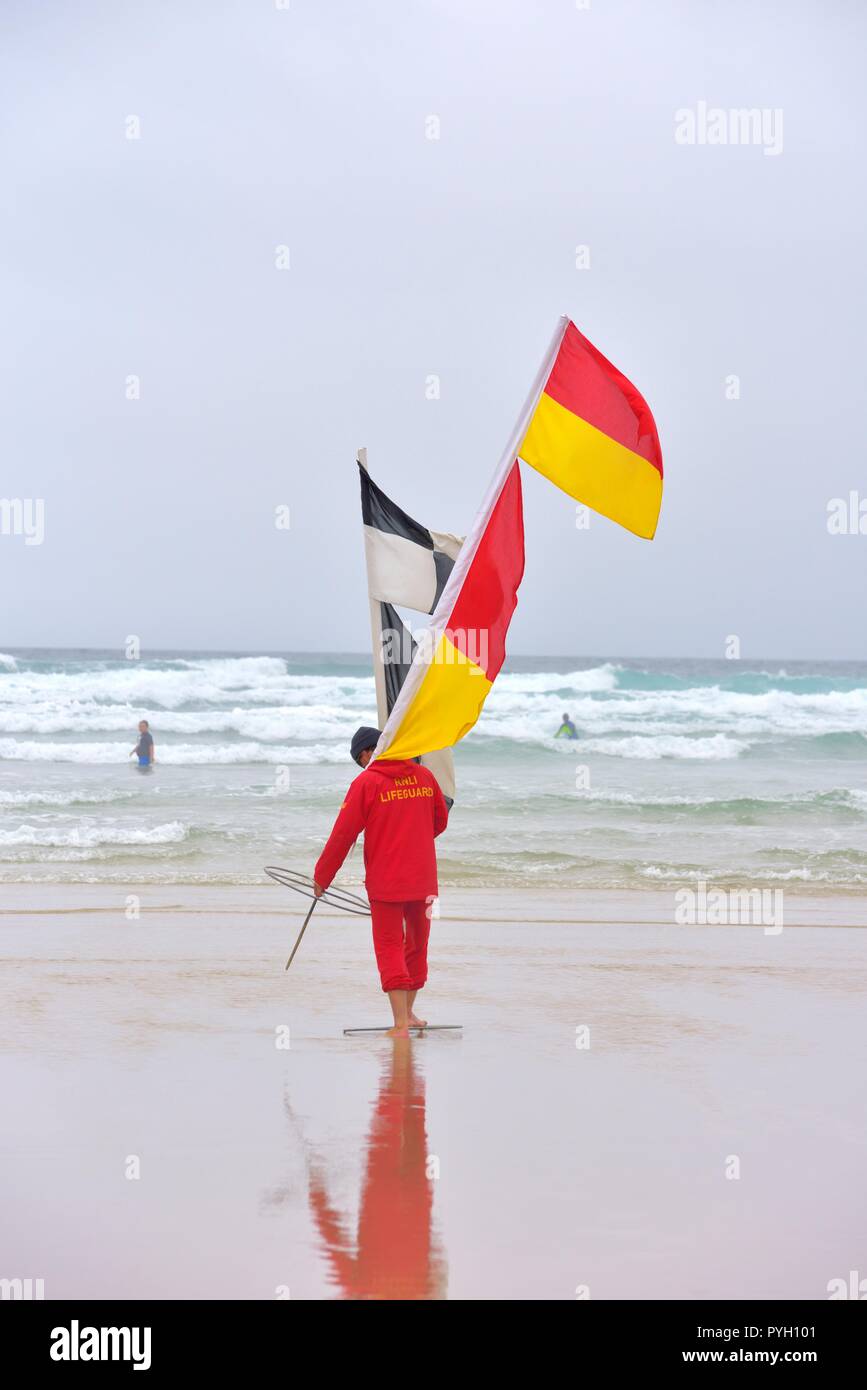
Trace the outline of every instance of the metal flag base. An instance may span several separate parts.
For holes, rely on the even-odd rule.
[[[462,1032],[462,1025],[428,1025],[424,1027],[408,1025],[408,1032],[415,1034],[421,1034],[438,1031]],[[347,1028],[343,1030],[343,1036],[352,1036],[366,1034],[386,1034],[389,1030],[388,1026],[375,1027]]]

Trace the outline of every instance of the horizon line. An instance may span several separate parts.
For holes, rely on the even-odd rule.
[[[735,665],[752,661],[775,662],[832,662],[867,665],[867,655],[830,657],[820,656],[799,657],[793,656],[759,655],[748,657],[733,657],[669,653],[663,656],[589,653],[585,654],[557,652],[510,652],[506,656],[526,660],[532,659],[611,662],[618,661],[726,661]],[[360,663],[371,660],[370,652],[336,649],[289,648],[277,649],[220,647],[212,648],[153,646],[146,649],[150,655],[192,656],[285,657],[324,657],[333,656],[358,658]],[[0,655],[6,653],[11,655],[37,652],[80,653],[118,653],[118,660],[147,661],[147,655],[125,659],[122,647],[78,645],[60,646],[49,645],[21,646],[0,647]]]

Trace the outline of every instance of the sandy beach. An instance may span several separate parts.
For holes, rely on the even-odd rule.
[[[4,245],[4,464],[0,513],[0,1306],[15,1301],[19,1360],[89,1362],[240,1381],[265,1362],[293,1370],[306,1345],[275,1301],[579,1301],[580,1360],[645,1375],[694,1362],[844,1365],[867,1288],[867,482],[862,453],[866,209],[863,164],[867,4],[497,3],[84,5],[7,5],[3,50],[8,230]]]
[[[590,1299],[826,1298],[828,1281],[863,1266],[867,1221],[864,1205],[867,905],[857,897],[786,899],[786,928],[675,926],[670,893],[449,893],[433,926],[431,983],[423,998],[429,1021],[463,1024],[462,1035],[432,1034],[407,1044],[343,1036],[343,1027],[385,1023],[366,922],[319,909],[289,975],[282,968],[301,921],[301,902],[278,888],[147,887],[139,920],[127,920],[125,897],[106,885],[8,886],[0,919],[3,963],[0,1056],[6,1116],[2,1160],[6,1200],[3,1277],[43,1278],[46,1297]]]

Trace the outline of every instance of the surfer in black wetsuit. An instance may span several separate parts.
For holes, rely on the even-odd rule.
[[[554,737],[566,737],[572,739],[577,739],[578,735],[577,730],[568,713],[564,713],[563,718],[563,722]]]

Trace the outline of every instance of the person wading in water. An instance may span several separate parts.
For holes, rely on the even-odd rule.
[[[327,843],[314,869],[314,893],[318,898],[331,883],[359,834],[364,831],[365,882],[371,909],[374,948],[383,990],[389,997],[395,1025],[387,1032],[394,1037],[409,1037],[408,1028],[427,1026],[414,1012],[415,997],[427,980],[427,959],[431,904],[438,894],[435,839],[448,825],[448,807],[436,780],[428,768],[412,760],[371,760],[380,735],[376,728],[361,727],[351,741],[351,755],[364,771],[350,786]]]
[[[141,720],[138,725],[139,735],[139,740],[136,746],[131,752],[129,756],[137,755],[138,759],[139,768],[149,768],[155,760],[155,749],[154,740],[149,730],[149,721]]]

